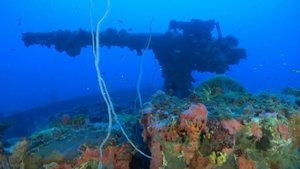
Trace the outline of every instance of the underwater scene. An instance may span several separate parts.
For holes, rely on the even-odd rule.
[[[0,82],[0,169],[300,169],[300,1],[294,0],[242,0],[96,0],[2,0],[0,8],[1,13]]]

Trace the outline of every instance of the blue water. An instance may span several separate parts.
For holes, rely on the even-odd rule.
[[[225,74],[240,82],[250,92],[272,91],[276,92],[287,87],[300,87],[300,21],[299,1],[295,0],[286,1],[282,0],[245,0],[241,1],[225,0],[198,1],[194,0],[177,1],[171,0],[146,0],[142,1],[134,0],[112,0],[110,13],[102,27],[102,31],[107,28],[126,29],[131,28],[133,33],[148,32],[149,22],[153,20],[152,31],[162,33],[166,31],[170,20],[188,21],[193,18],[205,20],[213,19],[219,22],[224,35],[232,35],[239,40],[239,47],[247,49],[247,58],[240,61],[239,65],[233,65]],[[59,53],[52,48],[48,49],[37,45],[26,48],[21,39],[23,32],[47,32],[61,29],[66,30],[90,29],[89,8],[89,1],[75,0],[2,0],[0,7],[1,21],[0,34],[1,38],[0,57],[0,111],[1,115],[14,113],[36,107],[83,96],[99,94],[91,47],[84,48],[79,56],[72,58],[65,53]],[[109,49],[105,47],[101,49],[101,68],[110,91],[126,90],[135,88],[138,71],[138,58],[136,53],[125,48],[119,48],[113,47]],[[157,90],[162,88],[163,82],[159,66],[152,52],[148,50],[144,55],[144,73],[141,88]],[[95,21],[104,13],[105,1],[94,2],[94,11],[98,11],[98,16],[92,17]],[[215,74],[211,73],[200,73],[194,72],[195,84],[198,84]]]

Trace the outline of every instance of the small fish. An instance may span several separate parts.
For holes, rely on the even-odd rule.
[[[273,117],[277,117],[278,115],[278,113],[276,112],[264,112],[260,114],[259,113],[259,117],[264,118]]]
[[[129,79],[123,75],[121,75],[120,79],[121,77],[121,82],[126,83],[130,82],[129,81]]]
[[[21,25],[22,23],[22,17],[19,17],[17,20],[17,25]]]
[[[132,31],[133,30],[130,26],[130,28],[128,28],[128,31]]]
[[[197,55],[201,55],[201,53],[200,52],[196,52],[193,54]]]
[[[296,73],[300,73],[300,69],[292,69],[291,72]]]
[[[282,62],[282,66],[287,66],[287,63],[286,62]]]
[[[182,52],[182,51],[177,49],[178,50],[173,51],[177,54],[183,53]]]
[[[123,20],[119,19],[117,21],[122,24],[124,23]]]
[[[280,51],[279,54],[280,57],[285,57],[286,55],[284,51]]]

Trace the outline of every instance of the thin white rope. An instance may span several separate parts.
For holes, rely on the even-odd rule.
[[[136,86],[137,92],[139,103],[140,108],[142,108],[143,104],[142,98],[140,90],[141,82],[143,74],[143,58],[144,58],[143,56],[145,52],[149,47],[151,42],[152,34],[152,21],[154,20],[151,20],[149,26],[149,36],[146,43],[141,55],[140,57],[139,55],[139,72],[137,82],[137,88]]]
[[[108,115],[108,119],[109,119],[107,132],[106,136],[99,146],[99,158],[98,169],[102,169],[103,149],[104,146],[108,140],[111,134],[112,122],[112,111],[105,92],[106,91],[103,85],[103,81],[104,81],[101,75],[101,72],[99,66],[100,59],[99,44],[99,33],[101,24],[107,16],[109,12],[110,8],[110,0],[107,0],[107,5],[105,14],[104,14],[98,22],[97,24],[96,31],[96,38],[94,32],[94,28],[92,16],[93,14],[93,0],[90,0],[90,21],[92,40],[92,44],[94,59],[94,63],[97,75],[97,78],[100,90],[107,107]]]
[[[107,4],[105,13],[104,14],[97,23],[96,28],[96,34],[94,34],[93,27],[94,27],[93,22],[92,16],[93,14],[93,0],[90,0],[90,21],[92,40],[92,44],[94,59],[94,63],[97,75],[98,82],[100,90],[107,107],[109,122],[106,136],[99,146],[99,158],[98,169],[102,169],[103,165],[102,163],[103,153],[103,148],[105,144],[108,140],[111,134],[112,122],[112,116],[113,114],[115,120],[129,143],[134,147],[134,149],[144,156],[148,158],[152,158],[148,155],[147,155],[137,148],[134,144],[129,138],[119,121],[112,102],[104,80],[101,75],[100,66],[99,68],[100,58],[100,54],[99,50],[100,46],[100,30],[102,22],[105,20],[109,13],[110,9],[110,0],[107,0]]]

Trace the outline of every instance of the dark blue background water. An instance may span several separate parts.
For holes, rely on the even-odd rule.
[[[230,34],[238,38],[240,42],[240,46],[247,49],[248,58],[241,61],[239,65],[232,66],[226,74],[237,80],[250,91],[254,92],[269,91],[278,91],[285,87],[300,87],[300,9],[300,1],[294,0],[245,0],[241,1],[233,0],[152,0],[112,0],[110,15],[104,23],[102,31],[109,27],[120,29],[125,28],[133,28],[132,32],[148,32],[149,23],[153,18],[152,32],[163,32],[167,30],[169,20],[173,19],[187,21],[193,18],[206,20],[213,19],[219,21],[224,35]],[[2,0],[0,7],[1,21],[0,34],[1,38],[0,57],[0,113],[5,114],[73,98],[99,93],[93,62],[92,51],[90,47],[83,50],[80,56],[73,58],[68,57],[65,53],[59,53],[53,49],[37,46],[26,48],[21,40],[22,32],[46,32],[61,29],[76,30],[82,28],[90,31],[89,12],[89,0]],[[110,91],[121,89],[134,89],[136,83],[138,67],[138,58],[135,52],[132,52],[125,48],[101,48],[101,67]],[[142,88],[159,89],[163,85],[159,66],[151,51],[147,51],[144,55],[144,72]],[[95,22],[104,13],[105,1],[94,2],[94,10],[99,17],[94,17]],[[212,74],[194,72],[196,84],[214,75]]]

